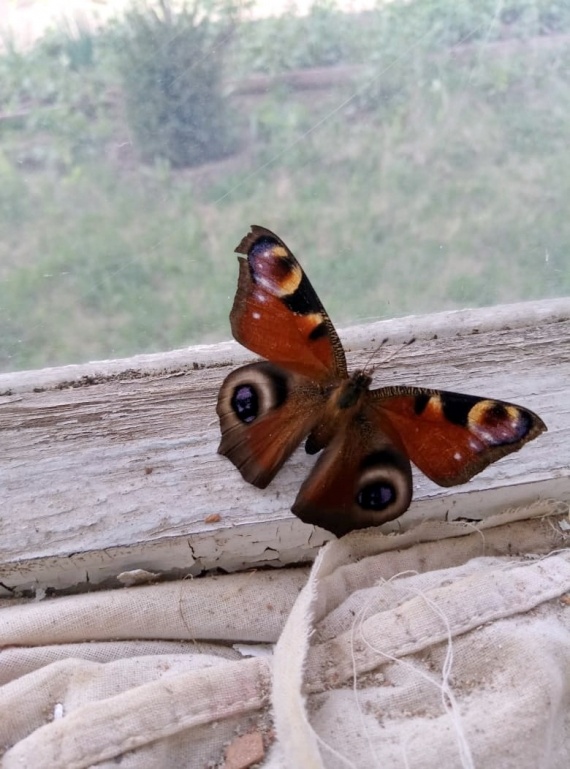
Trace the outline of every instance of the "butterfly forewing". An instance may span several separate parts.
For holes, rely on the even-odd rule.
[[[236,248],[236,252],[247,255],[247,259],[241,259],[238,286],[230,318],[233,335],[244,346],[287,370],[321,381],[346,377],[346,364],[343,348],[330,319],[300,265],[286,245],[272,232],[255,224]]]
[[[519,449],[547,429],[541,419],[531,411],[510,403],[457,393],[406,387],[377,389],[371,392],[369,414],[375,413],[377,426],[398,440],[414,464],[433,481],[442,486],[451,486],[465,482],[496,460]]]

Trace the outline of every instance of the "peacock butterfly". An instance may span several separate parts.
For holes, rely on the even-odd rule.
[[[329,317],[296,258],[281,239],[266,228],[254,225],[235,250],[240,254],[238,287],[229,320],[236,341],[268,360],[235,369],[221,385],[217,405],[222,437],[218,452],[231,460],[247,482],[264,489],[304,438],[306,453],[323,452],[301,487],[291,511],[304,522],[320,526],[339,536],[358,528],[382,524],[405,513],[412,499],[411,461],[428,477],[443,487],[466,482],[492,462],[518,449],[547,429],[541,419],[531,411],[507,402],[444,391],[404,386],[370,389],[371,377],[365,370],[348,374],[343,347]]]

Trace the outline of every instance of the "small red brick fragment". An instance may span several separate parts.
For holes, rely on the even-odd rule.
[[[253,732],[236,737],[227,749],[223,769],[247,769],[254,764],[259,762],[263,759],[265,754],[261,732]]]
[[[205,517],[204,522],[207,523],[215,523],[221,521],[221,516],[218,514],[210,514]]]

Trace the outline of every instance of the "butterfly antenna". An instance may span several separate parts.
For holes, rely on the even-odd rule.
[[[366,362],[364,369],[365,372],[371,374],[375,371],[371,364],[372,359],[377,355],[380,350],[390,339],[385,338],[372,352]],[[389,362],[400,353],[403,349],[416,341],[414,336],[412,338],[404,342],[394,349],[382,362],[383,365]]]
[[[367,373],[373,373],[372,361],[374,357],[378,354],[380,349],[390,340],[386,337],[373,349],[365,363],[363,370]]]

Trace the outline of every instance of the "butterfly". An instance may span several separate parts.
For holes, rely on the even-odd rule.
[[[446,391],[404,386],[370,389],[372,378],[365,370],[348,374],[344,350],[332,323],[301,266],[284,242],[268,229],[254,224],[235,250],[239,255],[239,279],[230,319],[233,336],[241,344],[267,360],[240,367],[228,375],[220,389],[217,406],[222,438],[217,452],[229,458],[247,482],[264,489],[303,440],[307,454],[322,452],[299,491],[291,511],[304,522],[320,526],[340,537],[351,530],[385,523],[405,513],[412,500],[412,477],[410,460],[431,480],[443,487],[464,483],[493,462],[518,449],[547,429],[541,418],[529,410],[507,402]]]

